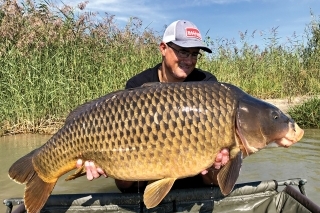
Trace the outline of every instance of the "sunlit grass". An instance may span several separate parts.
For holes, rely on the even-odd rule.
[[[298,122],[301,127],[308,128],[320,128],[320,99],[318,98],[313,98],[291,109],[289,109],[288,113]]]

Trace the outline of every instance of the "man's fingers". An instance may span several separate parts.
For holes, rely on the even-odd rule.
[[[101,168],[97,168],[97,172],[101,175],[105,176],[103,177],[108,177],[105,173]]]
[[[83,165],[81,164],[83,164],[82,159],[78,159],[76,163],[76,167],[79,168]]]
[[[222,161],[223,155],[221,152],[219,153],[218,153],[215,159],[215,162],[219,162],[218,163]]]
[[[229,149],[225,148],[223,148],[217,155],[215,159],[215,161],[213,165],[213,166],[215,169],[219,169],[226,164],[229,160]]]
[[[229,155],[229,149],[225,148],[223,148],[220,153],[222,153],[224,155]]]
[[[89,163],[89,164],[92,176],[94,177],[92,178],[96,178],[100,177],[100,174],[99,174],[95,165],[91,160]]]
[[[205,170],[201,172],[202,175],[206,175],[208,172],[208,170]]]
[[[92,180],[96,178],[98,178],[102,175],[106,177],[108,177],[107,176],[104,171],[100,168],[96,168],[94,162],[90,161],[85,161],[84,166],[86,171],[86,175],[88,180]],[[79,169],[82,165],[82,160],[80,159],[78,159],[76,165]]]
[[[222,158],[221,163],[223,167],[229,160],[229,150],[225,148],[219,152],[222,154]]]
[[[85,163],[85,167],[88,181],[89,180],[93,180],[93,176],[91,170],[90,163],[91,162],[87,161]]]

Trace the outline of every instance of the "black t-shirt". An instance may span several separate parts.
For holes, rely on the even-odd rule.
[[[158,75],[158,70],[161,65],[162,64],[159,64],[154,67],[146,70],[138,74],[127,81],[125,88],[127,89],[137,87],[139,87],[146,83],[153,82],[160,82]],[[173,189],[193,188],[206,187],[206,185],[202,182],[202,178],[200,174],[193,177],[189,177],[182,179],[180,179],[176,180],[172,188]],[[215,76],[208,72],[200,69],[195,68],[191,73],[184,81],[184,82],[195,81],[217,81],[217,78]],[[122,192],[127,193],[137,192],[139,190],[135,186],[125,189],[120,189]],[[144,190],[145,186],[144,186],[139,189],[140,192]],[[146,183],[141,185],[144,185],[148,182],[143,182]]]
[[[146,70],[136,75],[127,81],[125,88],[127,89],[141,86],[145,83],[154,82],[160,82],[158,75],[158,70],[161,65],[161,64],[162,63],[158,64],[154,67]],[[195,68],[184,81],[184,82],[197,81],[217,81],[217,78],[209,72],[201,70],[202,69]]]

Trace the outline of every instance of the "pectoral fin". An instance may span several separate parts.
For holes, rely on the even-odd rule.
[[[86,170],[84,165],[82,166],[76,170],[74,174],[68,176],[65,180],[66,181],[72,180],[82,176],[86,175]]]
[[[177,178],[165,178],[148,184],[144,192],[144,203],[148,209],[157,206],[168,193],[172,187],[176,179]]]
[[[222,194],[227,195],[231,192],[239,176],[240,171],[242,163],[242,152],[240,151],[233,159],[229,160],[229,162],[223,167],[222,168],[218,174],[217,178],[220,189],[222,193]]]

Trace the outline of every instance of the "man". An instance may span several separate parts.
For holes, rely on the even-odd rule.
[[[197,60],[203,55],[199,52],[200,49],[209,53],[213,53],[210,49],[204,45],[201,37],[201,33],[195,25],[189,21],[183,20],[179,20],[170,24],[165,31],[162,41],[159,46],[160,52],[162,56],[162,63],[159,64],[152,68],[148,69],[129,79],[126,85],[126,89],[130,88],[139,87],[145,83],[154,82],[176,82],[199,81],[217,81],[216,77],[210,73],[197,68],[196,67]],[[209,172],[205,170],[195,177],[187,178],[175,181],[173,188],[194,187],[200,187],[206,185],[217,185],[216,177],[217,173]],[[117,187],[123,192],[136,192],[138,187],[143,190],[147,183],[148,182],[138,182],[115,180]],[[86,161],[85,166],[87,174],[87,179],[90,180],[97,178],[101,175],[107,176],[101,168],[96,168],[94,162]],[[213,169],[218,170],[229,161],[229,153],[228,149],[222,149],[213,162]],[[77,167],[82,167],[82,160],[79,159],[77,163]]]

